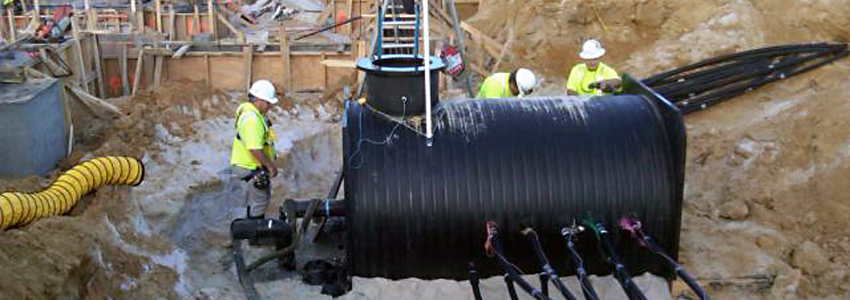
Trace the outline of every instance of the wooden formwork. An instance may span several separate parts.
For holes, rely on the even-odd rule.
[[[138,83],[138,91],[157,85],[157,77],[159,82],[188,80],[207,82],[211,88],[222,90],[247,90],[247,85],[258,79],[267,79],[273,82],[283,93],[311,91],[321,92],[330,85],[356,72],[352,67],[330,67],[322,62],[326,60],[352,60],[352,52],[286,52],[288,51],[255,52],[255,46],[248,45],[242,46],[244,50],[240,52],[232,51],[202,51],[188,52],[179,58],[173,58],[173,52],[165,49],[147,48],[143,50],[127,44],[104,45],[104,60],[104,76],[107,82],[120,82],[125,75],[131,87]],[[123,91],[114,87],[108,92],[110,96],[119,96]],[[136,72],[140,53],[142,64],[140,71]],[[122,63],[125,46],[126,48],[126,63]],[[126,68],[122,71],[122,65],[126,64]]]
[[[226,16],[231,12],[217,5],[219,1],[207,0],[205,8],[193,9],[192,13],[175,13],[166,1],[155,0],[151,8],[142,8],[136,0],[131,0],[129,8],[94,8],[88,5],[74,9],[74,36],[60,45],[49,45],[62,53],[62,60],[69,65],[74,74],[64,80],[92,95],[105,98],[137,93],[167,81],[189,80],[207,82],[212,88],[224,90],[245,90],[253,80],[264,78],[273,81],[284,93],[304,91],[320,92],[342,80],[358,73],[354,68],[354,59],[367,53],[369,27],[374,19],[375,0],[329,0],[320,15],[320,22],[330,23],[354,16],[364,16],[363,19],[332,29],[337,33],[351,38],[350,42],[317,46],[313,43],[296,42],[295,33],[304,29],[280,28],[269,32],[279,41],[260,46],[247,44],[243,33]],[[55,7],[32,7],[23,15],[14,15],[7,9],[2,27],[3,36],[10,40],[32,29],[37,17],[48,18]],[[204,43],[190,42],[192,35],[201,32],[211,32],[217,41]],[[488,49],[495,48],[494,43],[464,27],[474,39],[487,42]],[[477,0],[455,0],[458,7],[468,6],[477,8]],[[180,45],[192,45],[189,51],[175,55]],[[42,44],[33,44],[26,47],[35,48],[49,46]],[[431,13],[445,19],[443,11]],[[483,68],[472,66],[481,74]]]

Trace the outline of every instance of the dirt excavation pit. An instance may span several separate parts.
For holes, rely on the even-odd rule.
[[[129,114],[112,120],[85,116],[77,128],[75,151],[61,166],[66,168],[84,159],[105,155],[126,155],[142,158],[148,174],[140,187],[104,187],[85,197],[70,215],[45,219],[0,234],[0,299],[244,299],[228,248],[228,221],[245,210],[220,194],[226,187],[226,168],[233,136],[233,112],[242,96],[218,91],[201,82],[177,81],[130,98],[110,100]],[[680,252],[680,261],[706,288],[713,299],[850,299],[850,196],[850,130],[850,80],[850,60],[845,59],[805,74],[772,84],[685,118],[688,134],[686,182]],[[543,77],[543,93],[561,93],[566,70],[578,60],[576,53],[583,38],[598,37],[609,50],[604,61],[621,71],[641,77],[723,53],[780,44],[808,42],[847,42],[850,38],[849,1],[695,0],[674,1],[608,0],[596,1],[482,0],[480,12],[467,22],[509,47],[501,69],[527,66]],[[340,103],[316,103],[314,94],[287,97],[272,113],[282,173],[274,181],[272,212],[287,198],[309,199],[324,196],[341,162]],[[353,290],[342,299],[473,299],[468,283],[449,280],[399,280],[353,278]],[[259,294],[270,299],[322,299],[321,287],[305,285],[296,274],[265,273],[257,277]],[[644,274],[635,280],[656,299],[672,299],[681,294],[693,297],[683,286],[674,285],[671,293],[662,279]],[[58,172],[49,176],[0,181],[1,190],[38,191],[57,178]],[[502,278],[490,278],[483,281],[484,299],[508,299]],[[610,277],[592,279],[604,299],[622,299],[622,292]],[[572,291],[578,291],[573,278],[565,279]],[[317,252],[339,253],[334,247]]]

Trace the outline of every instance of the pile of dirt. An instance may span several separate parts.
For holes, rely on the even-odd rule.
[[[583,41],[589,38],[600,39],[607,51],[603,60],[622,72],[645,76],[722,53],[779,44],[818,41],[847,42],[850,38],[850,19],[846,18],[850,10],[850,6],[843,0],[796,2],[769,0],[650,1],[633,0],[556,1],[546,0],[482,0],[478,13],[466,21],[507,47],[507,51],[498,71],[507,71],[517,67],[527,67],[542,75],[548,84],[562,85],[570,67],[579,62],[578,54]],[[482,50],[473,42],[470,56],[475,58]],[[494,64],[497,59],[493,58],[489,64]]]
[[[0,299],[107,299],[240,299],[244,297],[231,269],[230,250],[222,246],[228,239],[228,221],[245,213],[239,204],[217,205],[203,198],[222,198],[209,193],[221,187],[232,141],[233,111],[245,98],[244,94],[209,93],[210,88],[202,82],[168,82],[154,90],[140,92],[137,96],[109,100],[127,113],[114,119],[90,116],[71,156],[52,174],[13,180],[0,180],[1,190],[36,191],[43,189],[63,171],[84,159],[106,155],[124,155],[140,158],[146,166],[146,180],[138,187],[104,187],[83,198],[68,215],[40,220],[24,227],[0,233],[0,275],[9,280],[0,281]],[[274,180],[275,208],[286,198],[307,198],[324,193],[339,165],[341,147],[334,103],[316,104],[308,102],[317,95],[296,95],[282,100],[288,104],[271,112],[277,136],[278,158],[276,162],[283,170]],[[217,230],[202,226],[215,221]],[[194,204],[202,204],[210,210],[198,209]],[[205,220],[197,224],[187,224],[194,220]]]
[[[0,282],[0,299],[153,299],[161,297],[172,299],[184,299],[190,295],[182,291],[187,291],[175,270],[183,263],[182,255],[172,250],[157,237],[140,235],[134,228],[138,220],[138,205],[126,192],[116,188],[104,188],[85,199],[86,210],[80,215],[41,220],[25,227],[4,232],[0,239],[0,275],[5,279]],[[163,289],[163,287],[182,286],[182,288]]]

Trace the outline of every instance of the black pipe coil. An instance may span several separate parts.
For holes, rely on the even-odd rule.
[[[751,50],[723,55],[654,75],[642,80],[642,82],[664,97],[678,106],[683,114],[701,110],[772,82],[812,70],[848,56],[850,52],[847,44],[835,44],[819,43],[814,44],[784,45]]]
[[[421,134],[373,113],[365,107],[348,102],[343,120],[346,215],[350,231],[347,252],[351,275],[371,277],[467,278],[467,262],[475,261],[484,277],[503,273],[496,263],[484,256],[485,222],[491,220],[501,223],[506,254],[524,271],[536,270],[536,259],[519,232],[524,227],[534,228],[540,236],[540,241],[559,275],[571,274],[559,229],[590,212],[596,220],[612,223],[625,214],[633,214],[659,237],[658,241],[667,253],[676,254],[678,249],[684,169],[684,131],[680,113],[670,104],[645,88],[641,94],[595,98],[563,97],[511,99],[460,100],[443,103],[435,111],[433,144],[430,148]],[[632,275],[648,271],[665,276],[673,275],[654,255],[637,247],[630,239],[623,239],[618,248]],[[591,274],[607,274],[611,271],[598,254],[594,238],[585,235],[576,244]],[[628,89],[643,86],[627,76],[624,81]]]

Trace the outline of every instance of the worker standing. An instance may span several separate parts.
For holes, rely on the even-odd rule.
[[[237,109],[235,114],[236,118],[234,128],[235,134],[230,161],[232,176],[232,185],[233,197],[244,199],[247,206],[249,218],[263,218],[271,196],[270,178],[277,176],[278,171],[274,163],[276,158],[275,137],[266,114],[272,106],[278,102],[274,85],[267,80],[257,80],[250,88],[248,92],[249,101],[241,104]]]
[[[592,39],[585,42],[579,55],[583,62],[572,67],[568,75],[566,82],[566,88],[569,95],[599,95],[612,93],[621,87],[621,79],[616,70],[599,60],[606,52],[599,41]]]
[[[487,77],[481,85],[476,98],[500,98],[517,96],[522,97],[532,93],[536,83],[536,77],[529,69],[521,68],[509,73],[495,73]]]

